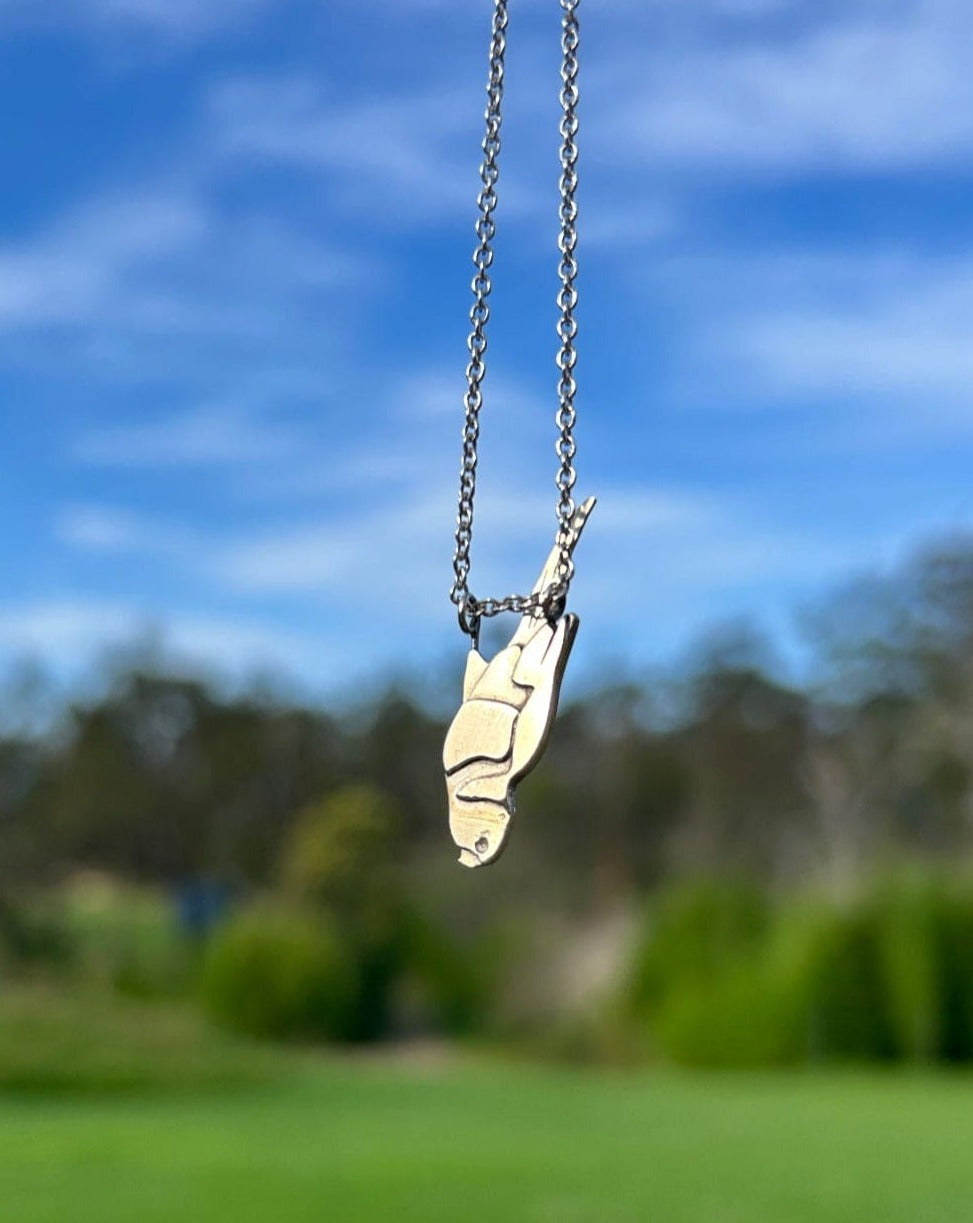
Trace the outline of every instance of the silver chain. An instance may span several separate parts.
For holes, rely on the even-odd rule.
[[[491,275],[501,135],[508,0],[495,0],[492,28],[479,194],[471,310],[462,452],[453,583],[449,598],[457,606],[460,628],[477,642],[481,618],[508,612],[556,619],[563,609],[574,572],[572,556],[576,444],[574,439],[576,382],[575,378],[577,321],[574,313],[577,303],[577,217],[578,49],[579,45],[578,0],[559,0],[562,11],[560,195],[558,248],[560,252],[557,332],[560,342],[556,360],[559,371],[556,451],[559,462],[555,481],[558,492],[556,545],[561,549],[555,578],[545,590],[529,595],[476,599],[470,591],[469,582],[480,414],[483,401],[482,385],[486,372],[487,326],[490,316]]]

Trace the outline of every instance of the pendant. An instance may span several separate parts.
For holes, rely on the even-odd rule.
[[[463,701],[447,732],[443,753],[451,835],[460,852],[459,863],[472,868],[494,862],[504,848],[515,807],[514,787],[537,763],[544,751],[555,716],[561,683],[579,623],[577,615],[564,614],[555,623],[538,616],[524,615],[509,645],[487,662],[475,647],[468,654],[463,687]],[[561,548],[555,545],[534,588],[534,594],[544,591],[556,577]],[[577,510],[572,526],[572,552],[596,500],[590,497]]]

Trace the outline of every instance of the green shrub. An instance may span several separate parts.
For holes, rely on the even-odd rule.
[[[59,930],[66,951],[59,963],[49,954],[43,960],[45,967],[69,970],[75,978],[139,998],[179,998],[191,994],[197,962],[197,948],[178,926],[172,898],[159,889],[134,886],[109,876],[87,872],[78,875],[58,887],[32,897],[27,910],[33,927]]]
[[[885,933],[881,910],[872,904],[860,903],[845,910],[822,915],[813,952],[809,957],[808,1016],[811,1055],[830,1060],[888,1060],[899,1053],[895,1030],[893,1000],[886,963]]]
[[[723,972],[707,983],[688,983],[669,998],[658,1016],[657,1038],[670,1058],[682,1064],[700,1066],[767,1066],[793,1064],[801,1060],[805,1050],[804,1030],[801,1009],[792,1005],[794,1000],[783,981],[764,965],[747,964]]]
[[[482,1030],[488,1025],[502,957],[497,939],[483,936],[462,943],[447,930],[417,911],[408,911],[402,922],[402,984],[410,996],[414,1013],[413,1022],[440,1033],[455,1036],[466,1036]]]
[[[857,921],[870,927],[869,939],[874,945],[874,965],[868,969],[869,983],[858,986],[859,1004],[864,1005],[862,994],[867,987],[873,993],[872,1006],[889,1027],[893,1055],[912,1062],[963,1061],[973,1059],[973,895],[968,887],[933,875],[910,873],[887,879],[859,905]]]
[[[287,911],[262,908],[242,912],[214,935],[203,959],[201,987],[203,1003],[212,1016],[232,1030],[265,1039],[319,1038],[332,1039],[346,1036],[354,997],[354,977],[346,950],[327,923]]]
[[[916,1062],[928,1062],[937,1058],[942,1044],[941,967],[939,962],[942,942],[939,932],[943,885],[935,879],[903,876],[882,882],[871,899],[879,923],[880,959],[886,986],[886,998],[897,1057]]]
[[[932,877],[898,876],[846,904],[788,898],[774,906],[745,888],[697,884],[670,891],[655,910],[636,958],[632,991],[636,1020],[654,1047],[675,1061],[703,1065],[772,1065],[810,1060],[911,1061],[973,1061],[973,891]]]
[[[778,1066],[799,1064],[807,1059],[809,1050],[809,979],[816,941],[817,924],[815,914],[795,905],[769,924],[761,940],[748,943],[722,961],[720,966],[705,976],[688,976],[673,988],[657,1008],[652,1022],[657,1045],[672,1059],[683,1064],[705,1066]]]
[[[939,1058],[946,1061],[973,1061],[973,894],[967,889],[946,892],[942,898],[936,916],[935,980],[940,1018],[936,1051]]]
[[[636,1011],[643,1014],[652,1011],[688,982],[702,984],[720,975],[728,966],[757,953],[769,934],[772,922],[772,910],[768,900],[758,889],[745,884],[706,880],[674,887],[665,892],[650,912],[646,932],[637,951],[631,985],[631,996]]]
[[[284,888],[298,903],[315,903],[353,918],[364,911],[385,910],[394,898],[394,844],[399,822],[398,806],[391,797],[373,786],[355,785],[340,790],[311,805],[299,815],[283,849],[280,871]]]
[[[463,943],[450,932],[415,908],[403,906],[385,920],[351,927],[347,942],[356,964],[355,994],[349,1016],[348,1038],[358,1041],[370,1041],[395,1036],[432,1033],[460,1037],[483,1031],[488,1025],[501,957],[493,939],[483,937]]]
[[[355,966],[354,990],[350,1000],[345,1034],[349,1040],[361,1042],[376,1041],[389,1036],[394,1028],[394,991],[402,973],[403,943],[401,932],[391,921],[376,920],[364,928],[353,929],[348,935],[348,947]]]

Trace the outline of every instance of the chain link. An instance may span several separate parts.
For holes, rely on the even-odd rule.
[[[574,571],[572,554],[575,507],[575,380],[577,321],[577,201],[579,28],[576,10],[580,0],[559,0],[562,11],[561,121],[559,237],[558,350],[557,472],[555,481],[558,492],[556,545],[560,550],[555,579],[546,589],[529,595],[476,599],[469,589],[469,580],[478,448],[487,344],[486,328],[490,317],[491,274],[499,166],[508,10],[508,0],[495,0],[491,38],[478,210],[470,318],[467,376],[453,583],[449,598],[457,606],[460,628],[477,642],[481,618],[508,612],[556,619],[562,612]]]

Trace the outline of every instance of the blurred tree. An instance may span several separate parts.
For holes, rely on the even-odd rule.
[[[312,902],[345,915],[386,909],[393,901],[396,888],[395,868],[401,825],[399,804],[376,786],[354,785],[343,788],[306,807],[297,818],[283,849],[281,873],[285,888],[296,900]]]
[[[960,535],[925,547],[896,570],[880,575],[872,575],[847,582],[803,613],[804,632],[812,648],[820,692],[828,700],[847,705],[863,704],[876,696],[898,696],[916,700],[966,698],[973,675],[973,537]]]
[[[393,990],[402,973],[406,948],[402,917],[404,889],[400,845],[401,816],[398,803],[374,785],[349,785],[306,807],[298,817],[282,852],[281,872],[284,887],[291,897],[305,906],[311,905],[334,920],[357,967],[357,993],[349,1023],[349,1034],[356,1039],[372,1039],[386,1034],[393,1024]]]
[[[351,770],[356,778],[366,781],[395,796],[399,810],[398,819],[403,832],[402,845],[407,848],[439,835],[445,816],[444,797],[441,764],[445,726],[394,689],[382,697],[351,740]]]
[[[788,873],[805,835],[811,806],[802,766],[812,737],[809,701],[802,694],[780,684],[752,666],[716,665],[698,673],[691,682],[691,720],[674,733],[674,741],[691,781],[691,794],[675,847],[675,860],[690,868],[743,870],[764,875]]]
[[[41,786],[39,833],[51,862],[95,865],[137,877],[169,880],[202,875],[259,881],[268,878],[277,860],[279,842],[293,812],[336,779],[336,733],[325,714],[275,709],[241,699],[219,703],[199,682],[139,674],[124,678],[101,702],[71,709],[66,730]]]
[[[649,888],[672,870],[733,867],[773,878],[819,870],[846,880],[888,849],[953,856],[973,845],[973,543],[960,538],[926,552],[894,573],[841,588],[808,617],[815,682],[806,692],[785,684],[765,639],[739,626],[710,636],[666,684],[617,683],[561,711],[545,762],[523,785],[516,831],[517,869],[506,864],[471,911],[469,878],[436,896],[442,920],[478,928],[522,889],[526,872],[536,902],[581,905]],[[395,801],[395,831],[386,841],[387,867],[405,888],[410,875],[451,868],[441,768],[442,722],[394,688],[358,709],[329,714],[266,695],[223,697],[197,681],[142,670],[119,676],[101,697],[69,707],[59,723],[49,714],[50,689],[28,670],[8,690],[7,731],[0,739],[0,889],[83,865],[163,883],[195,879],[250,885],[274,884],[297,816],[311,842],[309,807],[352,786],[370,786]],[[356,887],[382,875],[376,846],[361,843]],[[296,866],[284,865],[293,888]]]

